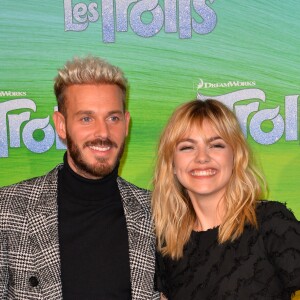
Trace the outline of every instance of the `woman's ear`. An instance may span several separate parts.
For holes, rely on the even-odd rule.
[[[59,137],[63,140],[67,139],[66,138],[66,122],[65,118],[63,114],[57,111],[55,111],[53,115],[53,120],[55,125],[56,131]]]
[[[173,172],[174,175],[176,175],[176,169],[174,165],[175,164],[172,164]]]

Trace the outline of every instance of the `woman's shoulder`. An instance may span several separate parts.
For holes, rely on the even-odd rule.
[[[283,220],[293,220],[297,221],[292,210],[287,207],[287,203],[283,202],[275,201],[261,200],[257,202],[257,206],[256,209],[258,220],[262,222],[265,221],[274,219],[278,220],[282,219]]]
[[[259,229],[261,233],[270,233],[282,235],[292,230],[298,232],[298,235],[300,235],[300,223],[293,214],[292,210],[288,208],[286,203],[275,201],[258,201],[256,210]]]
[[[275,201],[259,201],[257,205],[257,217],[259,225],[259,233],[262,238],[265,249],[269,259],[276,268],[278,275],[286,290],[288,290],[292,292],[300,289],[300,222],[295,217],[292,211],[288,209],[286,203],[283,203]]]

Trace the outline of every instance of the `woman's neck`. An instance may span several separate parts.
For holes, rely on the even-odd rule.
[[[194,231],[205,231],[212,228],[216,227],[220,225],[225,214],[225,209],[223,201],[223,198],[219,199],[206,197],[199,199],[191,199],[192,205],[194,209],[196,216],[196,220],[194,226]]]

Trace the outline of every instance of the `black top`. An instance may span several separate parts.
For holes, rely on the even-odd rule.
[[[123,208],[117,182],[118,168],[116,167],[112,173],[100,180],[90,180],[82,177],[72,171],[65,157],[64,168],[59,172],[58,183],[58,224],[60,251],[63,300],[116,300],[124,300],[131,299],[131,293],[129,259],[128,236]]]
[[[184,250],[184,257],[175,262],[168,257],[157,256],[157,281],[158,289],[164,293],[169,300],[181,300],[226,299],[230,300],[239,299],[263,300],[267,299],[279,300],[291,299],[292,292],[300,289],[300,222],[296,220],[293,214],[281,203],[262,201],[257,208],[257,215],[259,223],[259,231],[247,225],[243,234],[238,240],[220,245],[217,242],[218,228],[211,229],[203,232],[192,232],[190,239]]]

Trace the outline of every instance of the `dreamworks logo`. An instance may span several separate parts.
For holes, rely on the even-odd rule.
[[[26,92],[18,91],[0,91],[0,97],[21,97],[19,96],[23,97],[28,95],[27,94]]]
[[[251,87],[256,86],[256,82],[254,81],[230,81],[221,83],[219,82],[215,83],[209,82],[205,82],[201,79],[200,79],[197,86],[197,90],[205,88],[220,88],[239,87]]]

